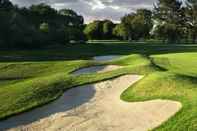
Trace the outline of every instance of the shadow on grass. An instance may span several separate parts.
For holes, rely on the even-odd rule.
[[[126,55],[134,53],[144,54],[148,55],[159,54],[171,53],[192,52],[196,52],[197,50],[197,45],[181,45],[175,44],[177,45],[171,44],[147,44],[121,43],[115,44],[117,43],[109,43],[105,44],[101,43],[99,43],[95,44],[75,45],[71,45],[67,47],[65,46],[60,47],[56,48],[38,49],[28,50],[16,50],[18,49],[12,50],[0,50],[0,62],[11,62],[16,61],[14,62],[35,61],[50,61],[71,60],[75,60],[82,59],[86,60],[90,59],[95,56],[114,55]]]

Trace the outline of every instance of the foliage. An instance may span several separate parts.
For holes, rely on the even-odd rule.
[[[193,41],[195,44],[197,37],[197,1],[193,0],[188,0],[187,2],[187,6],[186,15],[188,19],[187,22],[188,31],[190,36],[189,36]]]
[[[84,35],[82,31],[83,17],[79,15],[75,12],[71,10],[65,9],[58,11],[54,9],[48,5],[42,3],[37,5],[33,5],[28,8],[18,8],[17,6],[13,6],[9,0],[0,0],[0,29],[1,30],[0,35],[0,47],[13,48],[27,48],[42,47],[51,45],[56,44],[64,44],[68,42],[72,39],[73,40],[84,40]],[[69,33],[69,37],[65,34]],[[69,28],[69,30],[66,29]]]
[[[141,38],[145,38],[143,39],[150,37],[150,32],[153,26],[152,17],[152,12],[146,9],[138,9],[136,13],[132,13],[127,15],[122,18],[121,25],[119,28],[120,33],[115,33],[117,34],[121,34],[125,36],[123,37],[129,40],[139,40]],[[120,28],[121,27],[123,28]]]
[[[168,40],[170,42],[175,42],[179,40],[185,35],[182,35],[186,32],[184,31],[185,27],[185,16],[184,9],[182,6],[182,2],[178,0],[158,0],[158,2],[154,9],[154,16],[155,20],[159,23],[157,27],[156,27],[157,29],[155,33],[156,33],[156,35],[164,39],[164,40]]]
[[[164,40],[168,39],[167,40],[168,42],[172,42],[174,43],[179,42],[179,41],[181,38],[181,36],[184,31],[180,29],[183,29],[181,28],[175,24],[165,23],[166,24],[158,25],[156,28],[156,32],[159,38],[160,38]]]
[[[87,38],[91,40],[96,39],[101,39],[102,34],[101,36],[102,32],[102,25],[101,21],[95,21],[87,25],[85,29],[84,28],[84,33],[87,37]]]
[[[40,31],[46,33],[50,32],[49,31],[49,27],[48,23],[42,23],[40,26]]]
[[[128,35],[127,34],[125,26],[122,24],[117,24],[113,30],[113,35],[120,39],[122,39],[126,40]]]
[[[102,21],[93,21],[93,22],[88,24],[84,30],[84,32],[86,35],[88,39],[93,40],[97,39],[98,40],[105,39],[103,40],[108,39],[112,39],[114,37],[113,34],[113,30],[115,26],[115,25],[112,21],[106,20]]]
[[[106,20],[104,21],[103,22],[103,32],[102,36],[103,34],[103,39],[109,39],[113,38],[113,30],[115,26],[115,25],[112,21]]]

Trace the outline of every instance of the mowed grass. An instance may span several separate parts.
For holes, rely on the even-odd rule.
[[[107,43],[102,44],[72,45],[65,47],[50,49],[43,49],[27,51],[23,50],[5,51],[0,51],[0,100],[0,119],[3,119],[13,115],[42,105],[56,99],[68,89],[81,85],[105,80],[127,74],[135,74],[144,75],[144,78],[126,90],[121,96],[122,99],[126,101],[143,101],[153,99],[167,99],[180,101],[183,105],[182,110],[177,114],[155,130],[176,131],[195,131],[197,128],[197,77],[196,61],[197,51],[197,45],[171,45],[149,44],[133,44],[121,42],[115,43]],[[96,73],[77,76],[70,75],[71,72],[80,68],[97,65],[104,65],[106,64],[112,64],[124,66],[123,68],[105,73],[96,74]],[[97,63],[91,60],[91,57],[95,56],[112,55],[126,55],[115,61]]]
[[[135,54],[137,55],[131,55],[124,58],[124,57],[118,60],[112,61],[108,63],[97,63],[90,60],[84,60],[64,61],[66,60],[58,61],[31,62],[26,62],[0,63],[0,99],[1,99],[0,104],[0,119],[3,119],[13,115],[36,107],[57,99],[65,91],[70,88],[81,85],[95,82],[112,78],[122,75],[130,73],[144,74],[154,70],[150,65],[150,62],[143,56]],[[110,72],[106,73],[96,74],[96,73],[84,75],[76,76],[69,74],[72,72],[80,68],[85,67],[97,65],[102,65],[104,64],[118,64],[125,65],[125,68]],[[138,60],[133,63],[133,58],[138,58]]]
[[[152,60],[154,64],[166,70],[167,71],[158,71],[149,74],[145,76],[145,78],[138,82],[134,85],[127,89],[121,96],[123,100],[132,102],[135,101],[143,101],[155,99],[166,99],[178,101],[182,103],[183,107],[179,113],[178,113],[168,121],[161,126],[154,130],[160,131],[158,130],[165,131],[197,131],[197,79],[196,75],[197,71],[196,69],[197,67],[196,63],[197,53],[181,53],[179,54],[175,54],[155,55],[151,56]]]
[[[154,63],[155,63],[162,68],[163,68],[170,71],[175,73],[178,74],[186,75],[190,76],[197,77],[197,53],[174,53],[176,54],[172,54],[158,55],[152,56]]]

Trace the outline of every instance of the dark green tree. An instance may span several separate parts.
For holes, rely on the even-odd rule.
[[[124,27],[124,31],[126,31],[125,33],[121,33],[121,34],[125,34],[124,38],[127,38],[129,40],[137,40],[142,38],[144,39],[149,37],[150,36],[150,32],[153,26],[152,16],[152,12],[146,9],[138,9],[136,13],[132,13],[127,15],[122,18],[121,23]]]
[[[186,14],[188,19],[187,20],[187,25],[188,33],[190,34],[189,36],[195,44],[196,40],[197,40],[197,1],[195,0],[188,0],[187,3],[187,7]]]
[[[185,17],[185,13],[182,4],[182,2],[178,0],[158,0],[157,4],[156,4],[153,13],[154,11],[154,19],[159,23],[156,30],[156,33],[161,33],[156,35],[159,36],[166,40],[167,40],[172,43],[177,42],[184,36],[185,22],[186,24]],[[166,34],[167,33],[169,34]]]
[[[103,39],[113,39],[113,30],[115,26],[115,25],[112,21],[108,20],[104,20],[103,23]]]
[[[70,9],[61,9],[59,12],[59,13],[62,17],[64,21],[65,21],[67,25],[72,24],[70,25],[81,26],[84,24],[84,18],[80,15],[79,15],[74,11]]]
[[[101,21],[93,21],[92,23],[88,24],[84,30],[84,32],[86,36],[89,40],[93,40],[98,39],[96,40],[102,39],[102,31],[103,27],[102,29],[103,26]]]
[[[128,34],[125,33],[127,33],[126,29],[127,30],[123,24],[117,24],[113,30],[113,35],[117,37],[116,38],[120,39],[127,40],[127,38]]]
[[[0,8],[1,12],[2,10],[6,11],[4,10],[8,11],[14,8],[13,4],[8,0],[0,0]]]
[[[71,10],[67,10],[65,9],[60,11],[60,12],[52,8],[48,5],[44,4],[34,5],[28,8],[18,8],[17,6],[13,6],[9,0],[0,0],[0,46],[3,47],[16,48],[20,47],[31,48],[40,46],[41,47],[47,46],[53,44],[63,44],[67,43],[72,39],[77,40],[84,39],[83,31],[83,17],[79,15],[75,12]],[[67,33],[73,37],[68,37]],[[69,28],[69,30],[66,29]]]

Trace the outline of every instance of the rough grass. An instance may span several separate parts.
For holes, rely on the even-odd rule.
[[[154,130],[169,131],[193,131],[197,130],[197,90],[196,85],[197,87],[196,69],[194,68],[196,65],[196,60],[197,53],[184,53],[182,54],[171,54],[155,56],[151,56],[153,60],[156,65],[161,67],[167,69],[167,71],[159,71],[146,75],[145,78],[140,81],[126,90],[121,96],[123,100],[132,102],[135,101],[143,101],[155,99],[168,99],[172,100],[179,101],[183,104],[182,110],[168,121],[161,126]]]
[[[182,130],[195,131],[197,128],[197,87],[196,89],[197,81],[197,63],[196,59],[197,53],[197,45],[173,45],[147,44],[131,44],[118,42],[113,44],[109,43],[101,44],[75,45],[53,49],[41,50],[42,49],[27,51],[23,50],[5,51],[0,51],[0,106],[0,119],[3,119],[13,115],[47,103],[58,98],[65,91],[70,88],[85,84],[109,79],[126,74],[136,74],[145,75],[145,78],[141,80],[126,90],[121,96],[122,99],[128,101],[143,101],[153,99],[167,99],[179,101],[183,104],[183,109],[173,117],[155,130],[176,131],[184,131]],[[105,73],[95,74],[96,73],[77,76],[72,76],[69,73],[77,69],[84,67],[104,64],[115,64],[124,66],[124,68]],[[111,55],[109,54],[125,55],[124,57],[110,62],[98,63],[92,62],[89,58],[99,55]],[[164,54],[166,53],[176,53],[174,54]],[[183,53],[185,52],[194,52],[192,53]]]

